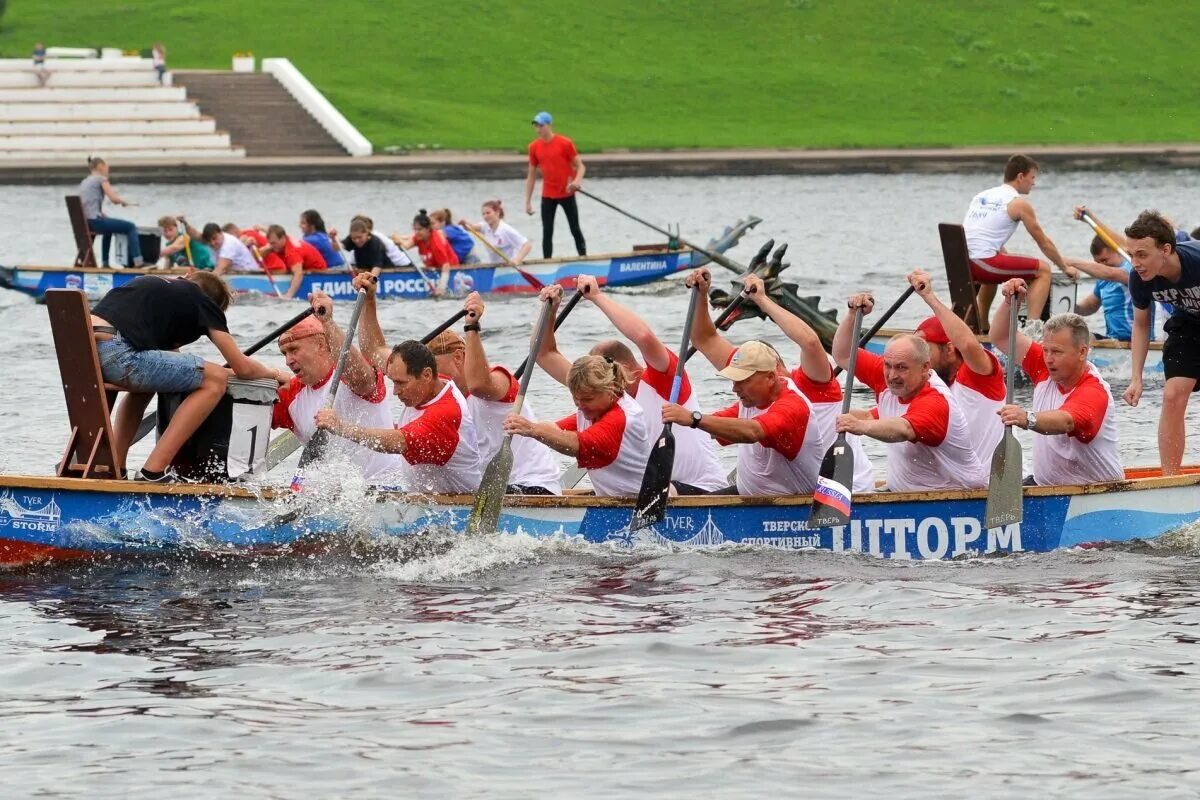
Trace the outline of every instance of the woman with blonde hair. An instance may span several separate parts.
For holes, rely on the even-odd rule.
[[[534,422],[517,415],[508,415],[503,426],[507,433],[533,438],[556,451],[576,458],[579,468],[587,469],[597,496],[637,496],[653,443],[648,433],[643,412],[639,404],[625,392],[626,380],[621,367],[611,359],[596,355],[585,355],[573,363],[568,374],[567,384],[577,409],[576,413],[554,422]]]

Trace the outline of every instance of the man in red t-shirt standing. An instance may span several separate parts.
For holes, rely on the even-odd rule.
[[[542,172],[541,214],[543,229],[543,258],[552,258],[554,221],[558,206],[563,208],[579,255],[586,255],[586,244],[579,223],[575,192],[580,186],[587,169],[571,139],[555,133],[552,129],[552,116],[547,112],[541,111],[531,120],[536,130],[536,138],[529,144],[529,165],[525,190],[526,214],[533,215],[532,197],[538,169]]]

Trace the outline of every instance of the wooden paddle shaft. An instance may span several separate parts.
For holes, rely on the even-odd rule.
[[[1082,220],[1091,227],[1096,234],[1104,241],[1106,245],[1121,256],[1124,260],[1131,261],[1129,254],[1121,247],[1116,242],[1108,233],[1107,231],[1094,220],[1088,212],[1083,211],[1081,215]]]
[[[570,313],[583,297],[583,293],[577,290],[564,307],[561,308],[556,318],[554,325],[554,330],[557,331]],[[518,379],[521,379],[529,364],[529,356],[517,369],[514,374]],[[537,351],[534,351],[533,358],[536,358]]]
[[[842,403],[842,414],[850,413],[851,397],[858,354],[860,347],[856,346],[852,350],[849,358],[847,375],[844,388],[844,395]],[[863,307],[856,307],[853,323],[853,332],[856,339],[861,329],[863,314]],[[912,291],[911,286],[908,293]]]

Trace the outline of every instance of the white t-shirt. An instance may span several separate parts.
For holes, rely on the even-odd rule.
[[[465,399],[448,377],[440,376],[446,385],[429,402],[417,407],[402,406],[395,427],[405,433],[407,447],[403,457],[408,466],[404,487],[408,491],[439,493],[473,493],[478,490],[482,475],[474,422]]]
[[[972,447],[981,464],[990,465],[993,454],[1003,435],[1004,427],[998,413],[1005,403],[1006,397],[1005,375],[1003,369],[994,354],[987,352],[994,368],[990,375],[980,375],[972,371],[965,361],[960,367],[950,388],[953,397],[962,413],[969,423],[969,431]]]
[[[984,259],[997,255],[1016,230],[1018,222],[1010,217],[1007,210],[1009,203],[1018,196],[1017,190],[1008,184],[1001,184],[978,194],[973,198],[964,218],[963,226],[970,257]]]
[[[842,411],[843,389],[835,377],[824,384],[817,384],[809,379],[799,365],[792,373],[792,380],[802,395],[809,400],[812,411],[812,419],[821,437],[821,453],[826,452],[836,439],[836,418]],[[865,450],[860,436],[849,434],[846,438],[854,458],[854,471],[852,491],[856,494],[876,491],[874,468]]]
[[[504,436],[503,420],[511,411],[520,387],[514,376],[502,367],[493,367],[491,371],[500,373],[508,378],[510,385],[507,395],[494,401],[470,395],[466,398],[475,424],[480,461],[484,468],[499,451]],[[534,439],[522,436],[513,436],[511,442],[513,462],[508,481],[509,485],[542,487],[555,494],[561,494],[560,471],[553,453],[548,447]],[[534,422],[539,420],[526,399],[522,405],[521,416]]]
[[[295,376],[289,385],[279,390],[279,399],[273,410],[272,427],[290,429],[301,442],[307,443],[316,431],[315,420],[316,413],[325,407],[332,376],[332,369],[321,383],[311,387],[304,384]],[[374,429],[391,428],[392,421],[383,374],[376,372],[377,386],[371,397],[360,397],[343,381],[334,402],[333,409],[342,419],[352,424]],[[406,467],[401,456],[379,452],[337,436],[330,436],[329,441],[330,455],[343,455],[361,468],[366,479],[374,483],[389,483],[399,480]]]
[[[671,474],[672,480],[711,492],[727,487],[728,483],[720,464],[713,439],[701,430],[682,425],[673,425],[672,430],[675,442],[675,458]],[[662,433],[662,407],[669,398],[679,360],[676,354],[668,348],[669,362],[666,372],[661,372],[645,364],[635,398],[644,412],[647,432],[652,442],[656,442]],[[692,412],[700,409],[685,368],[679,396],[679,404]]]
[[[1124,479],[1124,472],[1120,460],[1113,399],[1109,385],[1103,380],[1095,366],[1088,362],[1086,373],[1073,388],[1065,392],[1048,375],[1041,344],[1032,343],[1021,366],[1035,383],[1032,407],[1034,412],[1061,410],[1070,413],[1075,424],[1073,432],[1065,435],[1043,435],[1034,433],[1033,452],[1033,469],[1035,482],[1040,485],[1083,485]]]
[[[634,398],[625,393],[598,421],[591,422],[579,411],[556,422],[560,429],[578,432],[579,439],[578,466],[587,470],[597,496],[629,496],[636,497],[639,493],[653,442],[648,435],[642,408]]]
[[[228,233],[224,233],[222,244],[218,253],[218,264],[220,259],[229,259],[231,266],[231,270],[239,272],[258,272],[262,270],[247,246],[236,237]]]
[[[518,252],[529,240],[506,221],[500,220],[497,228],[493,231],[484,221],[475,226],[483,235],[487,241],[506,255],[510,260],[515,259]]]

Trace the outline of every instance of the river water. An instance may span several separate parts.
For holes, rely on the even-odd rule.
[[[342,558],[252,563],[133,563],[0,574],[0,753],[5,797],[315,796],[514,797],[739,797],[765,793],[833,798],[886,792],[897,797],[1194,797],[1200,788],[1192,705],[1196,701],[1200,576],[1196,532],[1185,530],[1156,545],[915,565],[843,555],[732,548],[713,552],[625,551],[508,536],[469,542],[415,558],[400,549]],[[967,199],[997,176],[960,174],[591,181],[591,190],[658,223],[681,221],[685,237],[704,241],[742,213],[766,220],[732,255],[744,261],[768,235],[790,243],[790,279],[838,310],[847,292],[872,288],[885,305],[903,289],[902,274],[915,265],[940,274],[936,222],[960,220]],[[404,230],[418,205],[450,205],[458,214],[495,195],[511,207],[510,221],[536,239],[538,223],[518,213],[520,186],[496,182],[141,186],[122,190],[141,205],[126,212],[141,225],[182,209],[194,220],[294,223],[300,209],[315,205],[334,226],[365,210],[383,231]],[[2,471],[49,475],[68,432],[44,309],[21,296],[0,291],[0,356],[11,378],[0,422]],[[1084,200],[1115,227],[1155,205],[1189,228],[1197,222],[1191,172],[1045,174],[1033,196],[1048,233],[1071,254],[1085,255],[1090,230],[1069,218],[1072,205]],[[60,186],[0,188],[4,263],[64,263],[72,257]],[[490,356],[511,366],[521,360],[532,301],[515,297],[491,302],[484,322]],[[620,293],[675,347],[688,297],[679,283],[667,282]],[[1159,382],[1150,381],[1142,409],[1118,408],[1126,463],[1154,463]],[[657,236],[583,199],[582,218],[592,252],[616,251]],[[442,300],[384,304],[384,325],[394,336],[418,336],[458,307]],[[229,317],[236,337],[251,342],[299,308],[261,300],[235,306]],[[565,353],[577,356],[607,332],[602,316],[584,304],[559,337]],[[569,411],[567,393],[538,374],[530,393],[544,417]],[[692,371],[706,408],[732,403],[728,389],[706,364]],[[767,337],[794,354],[766,324],[744,321],[732,338]],[[896,319],[910,325],[924,315],[912,300]],[[559,252],[570,252],[570,239],[560,218]],[[1032,252],[1028,239],[1016,239],[1012,250]]]

